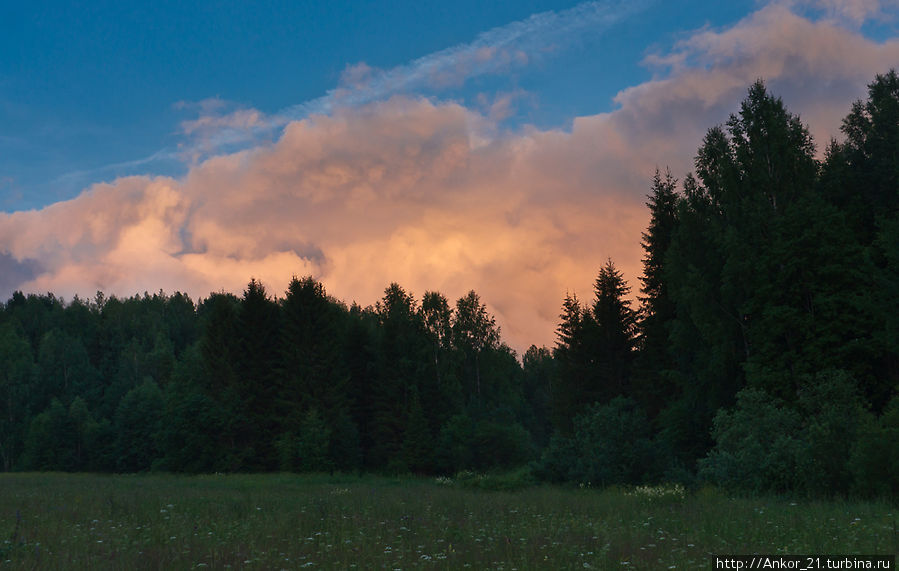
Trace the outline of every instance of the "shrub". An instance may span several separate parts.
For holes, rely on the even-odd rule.
[[[855,380],[847,371],[833,370],[818,374],[799,391],[799,402],[805,425],[802,436],[807,445],[807,457],[805,461],[810,474],[815,476],[804,479],[806,486],[811,493],[817,496],[848,493],[852,482],[849,458],[858,437],[860,427],[865,416],[870,415],[863,409]]]
[[[588,482],[593,486],[642,483],[656,479],[659,467],[657,449],[650,437],[650,424],[645,414],[632,399],[617,396],[607,404],[595,404],[574,419],[574,434],[570,437],[554,435],[535,470],[541,478],[556,482],[563,481]]]
[[[489,418],[475,419],[467,415],[456,415],[446,423],[440,433],[437,457],[441,470],[446,473],[462,470],[487,470],[520,466],[528,462],[532,457],[530,434],[517,422],[507,423],[495,421]]]
[[[756,492],[767,491],[782,492],[799,488],[808,474],[803,469],[803,459],[806,455],[805,443],[796,436],[800,433],[801,421],[798,413],[783,406],[762,390],[750,388],[738,392],[736,406],[731,410],[721,409],[715,417],[712,430],[715,446],[707,457],[700,461],[700,477],[727,488]]]
[[[879,419],[869,416],[859,430],[859,437],[852,450],[849,467],[853,477],[853,489],[858,495],[899,498],[899,395],[892,399]]]

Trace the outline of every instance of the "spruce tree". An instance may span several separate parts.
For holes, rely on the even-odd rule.
[[[586,345],[585,332],[589,324],[593,325],[591,315],[583,309],[576,295],[568,293],[564,300],[559,324],[556,330],[557,341],[553,351],[553,356],[557,365],[556,369],[555,388],[552,395],[552,419],[556,429],[565,434],[569,434],[573,426],[572,421],[575,416],[589,402],[585,402],[586,382],[589,376],[593,361]]]
[[[277,458],[273,443],[277,435],[276,396],[279,382],[277,365],[280,348],[280,314],[278,305],[270,298],[261,282],[252,279],[244,292],[238,313],[237,328],[240,349],[236,362],[239,381],[238,390],[247,422],[240,434],[251,455],[247,462],[250,469],[273,469],[277,464]]]
[[[598,384],[589,396],[591,401],[607,402],[617,396],[629,396],[631,391],[630,380],[636,342],[637,313],[631,308],[631,301],[627,298],[631,290],[610,258],[601,269],[594,285],[595,297],[593,308],[593,319],[596,325],[591,343],[599,373]]]
[[[280,339],[280,383],[278,396],[278,414],[286,424],[282,429],[296,431],[305,411],[314,406],[331,429],[341,414],[347,412],[346,386],[349,377],[342,359],[342,314],[339,307],[326,295],[323,285],[309,276],[302,279],[292,278],[282,304],[283,314],[283,330]]]
[[[402,469],[402,446],[407,420],[406,416],[413,386],[417,386],[425,370],[424,365],[427,361],[427,342],[417,309],[414,297],[397,284],[393,283],[386,288],[384,296],[375,306],[380,326],[380,339],[378,357],[378,373],[376,382],[371,391],[372,415],[370,426],[372,445],[369,458],[379,468]]]
[[[669,293],[669,283],[666,274],[666,257],[677,227],[677,180],[667,170],[664,177],[656,170],[646,205],[650,211],[650,222],[647,231],[643,233],[641,245],[644,251],[642,280],[638,328],[638,344],[639,352],[636,358],[633,385],[634,397],[642,404],[652,419],[668,401],[676,396],[670,373],[673,366],[669,351],[669,328],[676,315],[674,303]]]

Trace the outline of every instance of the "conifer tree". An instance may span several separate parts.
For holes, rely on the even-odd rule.
[[[0,368],[0,458],[3,470],[8,471],[12,469],[22,450],[25,429],[29,422],[27,395],[27,389],[33,375],[33,365],[31,347],[23,335],[19,333],[10,321],[0,325]]]
[[[278,397],[281,408],[279,416],[289,416],[295,411],[297,423],[302,417],[302,412],[314,406],[326,421],[334,421],[346,407],[345,401],[347,374],[341,359],[342,332],[341,327],[342,316],[338,307],[326,295],[323,285],[309,276],[302,279],[292,278],[282,305],[284,318],[283,331],[280,340],[280,354],[281,384]]]
[[[557,364],[555,388],[552,397],[552,411],[553,423],[557,429],[567,434],[571,430],[573,417],[585,406],[584,395],[592,363],[586,345],[585,332],[588,322],[592,326],[592,316],[583,310],[576,294],[566,294],[560,316],[560,323],[556,331],[557,341],[552,353]]]
[[[592,307],[584,309],[574,294],[566,296],[557,333],[558,341],[553,354],[557,362],[557,386],[553,396],[553,414],[556,426],[565,435],[573,428],[572,420],[589,405],[596,402],[606,403],[616,396],[629,395],[636,337],[637,313],[630,307],[629,289],[621,273],[610,259],[600,270],[594,285],[595,299]]]
[[[628,297],[630,290],[621,273],[610,259],[601,269],[594,285],[595,297],[593,308],[593,319],[596,325],[595,336],[592,341],[596,364],[599,369],[599,385],[595,389],[595,401],[607,402],[616,396],[629,396],[631,390],[630,379],[636,341],[637,314],[631,307]]]
[[[244,444],[250,451],[251,469],[273,469],[278,463],[273,443],[277,435],[277,419],[275,405],[279,382],[277,365],[280,347],[280,314],[278,306],[269,296],[261,283],[252,278],[244,293],[238,314],[238,337],[240,350],[236,361],[239,381],[239,393],[247,421],[241,433]]]
[[[675,397],[670,375],[673,365],[669,356],[669,324],[676,316],[674,303],[670,296],[665,260],[677,226],[677,181],[668,170],[663,178],[657,168],[653,178],[652,188],[646,204],[650,211],[650,222],[647,231],[643,233],[641,245],[644,251],[642,280],[638,329],[638,342],[639,352],[636,358],[633,390],[634,396],[645,408],[652,419],[668,401]]]
[[[417,386],[423,374],[427,351],[427,343],[417,309],[414,297],[397,284],[393,283],[386,288],[384,296],[375,306],[380,326],[380,337],[377,380],[371,392],[372,404],[372,419],[370,427],[372,441],[371,460],[377,466],[401,470],[401,450],[407,419],[407,414],[412,387]]]

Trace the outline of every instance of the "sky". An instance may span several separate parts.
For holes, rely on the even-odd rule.
[[[99,290],[111,295],[183,291],[197,300],[216,290],[240,294],[253,276],[274,295],[283,295],[291,276],[313,275],[338,299],[370,306],[395,281],[420,300],[425,291],[439,291],[453,301],[474,288],[497,319],[504,340],[521,353],[531,344],[553,346],[562,300],[569,292],[588,302],[599,267],[611,258],[637,293],[641,268],[641,235],[649,219],[645,202],[656,167],[683,179],[707,130],[738,110],[750,84],[760,78],[809,128],[820,149],[839,134],[840,122],[876,75],[899,65],[899,0],[627,1],[333,2],[92,2],[89,7],[61,2],[5,3],[0,9],[0,299],[19,291],[91,298]]]

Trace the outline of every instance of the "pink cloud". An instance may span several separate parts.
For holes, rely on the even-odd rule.
[[[640,233],[648,222],[644,202],[654,168],[669,166],[679,178],[689,169],[705,130],[736,110],[750,83],[760,77],[809,123],[819,143],[834,135],[852,100],[864,96],[865,84],[899,60],[899,42],[873,42],[830,21],[811,22],[778,5],[765,7],[729,29],[699,31],[647,63],[666,66],[657,79],[619,92],[615,111],[574,119],[571,131],[528,129],[505,133],[496,126],[508,102],[500,96],[482,113],[457,104],[399,97],[288,123],[277,142],[205,160],[180,179],[133,177],[91,187],[75,199],[35,211],[0,214],[0,252],[20,261],[37,260],[42,270],[21,289],[91,296],[96,289],[126,295],[145,290],[184,290],[197,297],[222,289],[240,291],[253,275],[273,292],[283,291],[292,275],[313,274],[338,298],[374,304],[388,283],[395,280],[419,297],[427,290],[440,290],[453,300],[474,287],[498,318],[507,341],[521,351],[531,343],[552,344],[562,298],[568,290],[590,299],[596,271],[611,256],[637,292],[641,267]],[[254,117],[221,116],[220,121],[250,125]]]

